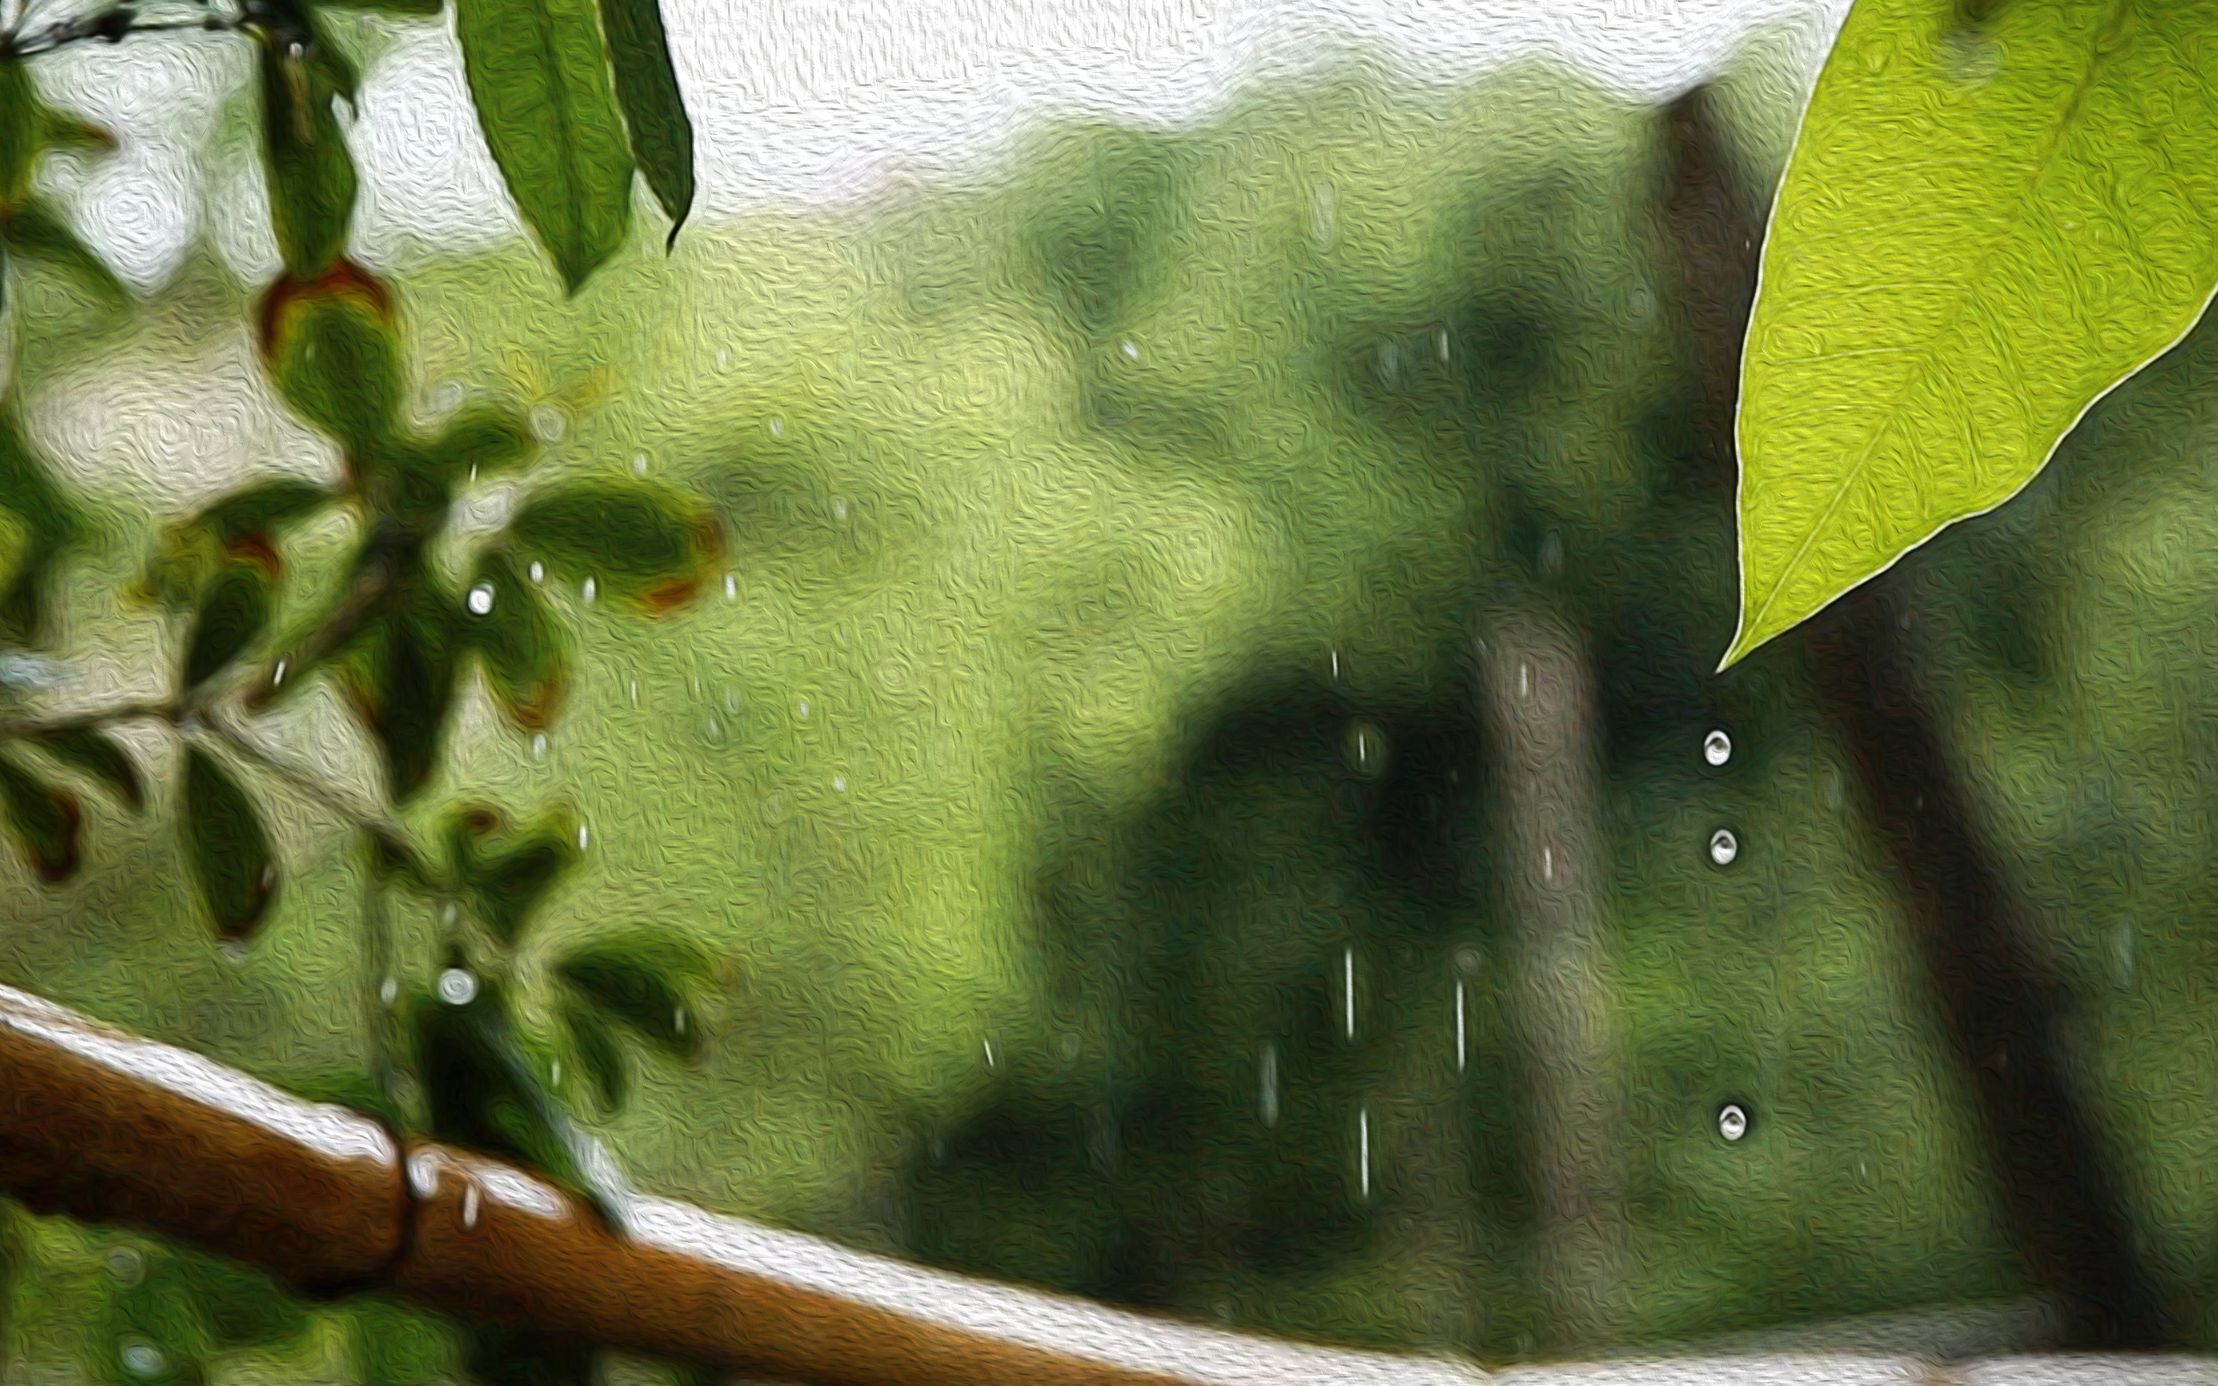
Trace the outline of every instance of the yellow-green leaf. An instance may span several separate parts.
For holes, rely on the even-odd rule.
[[[240,940],[257,929],[274,898],[277,871],[268,835],[253,804],[224,767],[199,746],[187,746],[181,824],[186,854],[199,894],[221,937]]]
[[[1817,83],[1773,212],[1744,362],[1739,421],[1741,615],[1725,665],[1802,621],[1954,522],[1994,509],[2024,488],[2094,402],[2179,340],[2201,315],[2218,281],[2218,89],[2218,0],[2049,0],[2001,5],[1974,23],[1937,0],[1857,0]]]
[[[571,293],[621,245],[630,223],[633,162],[616,99],[595,0],[457,0],[457,28],[468,82],[486,142],[522,217],[551,256]]]

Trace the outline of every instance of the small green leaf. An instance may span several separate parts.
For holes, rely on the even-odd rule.
[[[586,944],[556,964],[556,977],[575,990],[579,997],[676,1057],[694,1057],[700,1050],[700,1031],[682,983],[698,978],[708,970],[708,960],[695,945],[666,934],[640,934]]]
[[[446,838],[457,874],[471,894],[472,908],[504,945],[514,946],[551,890],[579,859],[576,814],[561,806],[546,809],[526,828],[502,832],[499,815],[479,806],[464,806],[447,816]]]
[[[294,285],[269,312],[273,334],[272,374],[285,400],[304,417],[356,453],[375,446],[390,435],[402,395],[401,353],[389,317],[367,293],[347,288],[326,291]],[[340,271],[327,271],[327,279]]]
[[[548,252],[572,294],[619,248],[629,227],[634,166],[612,87],[609,65],[594,0],[456,0],[457,29],[467,77],[486,142],[523,219]]]
[[[17,571],[6,590],[0,592],[0,645],[37,647],[50,633],[51,612],[46,600],[54,570],[62,556],[79,546],[88,530],[82,509],[54,482],[49,465],[23,433],[20,420],[12,409],[0,410],[0,495],[26,535]]]
[[[2079,0],[1999,5],[1973,33],[1933,0],[1860,0],[1850,11],[1809,101],[1772,216],[1744,361],[1738,430],[1741,617],[1725,665],[1807,618],[1951,524],[2000,506],[2026,486],[2093,403],[2181,339],[2203,314],[2218,278],[2210,209],[2218,208],[2218,91],[2218,0]]]
[[[526,1331],[498,1325],[472,1325],[468,1330],[468,1346],[465,1356],[465,1371],[480,1386],[597,1386],[596,1351],[576,1342],[558,1342]]]
[[[5,808],[9,826],[40,879],[47,884],[58,884],[74,876],[82,864],[82,809],[75,795],[53,787],[8,754],[0,753],[0,806]]]
[[[38,733],[30,739],[32,744],[56,760],[88,775],[99,782],[136,813],[144,808],[143,780],[135,763],[111,734],[95,728],[82,727]]]
[[[356,171],[333,107],[334,100],[348,94],[337,85],[352,79],[342,55],[318,62],[274,34],[263,37],[258,54],[264,165],[274,234],[290,274],[310,279],[328,269],[344,251],[355,207],[358,187]]]
[[[25,64],[18,62],[0,63],[0,205],[17,205],[28,195],[39,147],[40,120],[36,117],[41,105]]]
[[[44,147],[62,152],[97,155],[113,153],[120,147],[116,135],[103,127],[68,113],[43,105],[39,114],[39,141]]]
[[[523,413],[513,406],[481,402],[463,407],[429,449],[449,476],[461,479],[490,476],[527,464],[538,452],[538,444]]]
[[[385,753],[389,792],[397,804],[413,798],[431,778],[444,745],[457,684],[457,645],[455,625],[459,603],[439,578],[419,565],[396,593],[393,608],[361,648],[370,656],[366,705],[357,708]]]
[[[542,591],[525,581],[506,554],[494,550],[480,554],[468,597],[470,618],[463,629],[483,660],[489,690],[498,708],[518,727],[532,731],[544,729],[558,713],[567,689],[568,641]]]
[[[713,517],[695,499],[672,489],[643,482],[576,480],[553,485],[532,495],[518,510],[507,531],[515,551],[569,577],[592,578],[601,589],[659,610],[683,604],[696,591],[723,543]]]
[[[615,88],[630,137],[630,147],[646,180],[672,223],[667,244],[673,243],[689,214],[695,193],[693,130],[683,102],[658,0],[598,0],[615,80]]]
[[[130,303],[130,293],[113,272],[91,251],[61,217],[39,199],[30,198],[6,216],[5,237],[8,249],[15,256],[45,262],[79,280],[103,301],[114,307]]]
[[[267,832],[255,807],[227,770],[198,745],[187,747],[181,825],[187,858],[204,905],[222,938],[238,940],[248,937],[259,927],[273,901],[277,883],[276,865]]]
[[[581,1068],[591,1080],[604,1109],[613,1114],[622,1108],[628,1096],[630,1076],[626,1057],[613,1038],[599,1013],[575,998],[566,998],[561,1004],[561,1014],[572,1043],[572,1051]]]
[[[243,653],[268,623],[271,601],[270,573],[258,562],[236,562],[222,570],[205,591],[188,639],[183,667],[183,691],[196,690]]]
[[[191,522],[207,530],[220,545],[235,546],[254,540],[268,541],[289,526],[315,514],[337,499],[337,493],[321,485],[295,478],[280,478],[261,483],[232,494],[208,507]]]
[[[212,1256],[193,1255],[182,1259],[181,1276],[205,1323],[210,1346],[220,1352],[282,1344],[297,1339],[312,1323],[305,1305],[258,1270]]]

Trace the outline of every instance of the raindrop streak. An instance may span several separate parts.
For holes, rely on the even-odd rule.
[[[1531,696],[1531,679],[1532,671],[1529,663],[1519,662],[1519,696],[1520,700],[1527,699]]]
[[[635,455],[632,466],[635,475],[643,477],[647,474],[648,462],[646,455],[642,452]]]
[[[544,564],[539,561],[535,560],[529,565],[529,578],[535,584],[543,582],[545,574]]]
[[[1715,865],[1722,867],[1731,865],[1737,858],[1739,847],[1736,836],[1729,830],[1720,828],[1709,839],[1708,850],[1710,858]]]
[[[1354,1039],[1356,1028],[1355,972],[1352,947],[1344,949],[1344,998],[1345,1036],[1351,1043]]]
[[[800,699],[797,704],[797,710],[798,716],[805,721],[810,716],[810,707],[809,702],[805,699]]]
[[[843,499],[834,501],[833,510],[836,520],[843,522],[848,518],[848,503]]]
[[[1455,1042],[1456,1066],[1459,1073],[1465,1070],[1467,1062],[1467,1029],[1465,984],[1459,979],[1455,985]]]
[[[782,436],[784,431],[784,424],[782,418],[772,418],[770,425],[770,430],[773,436]]]
[[[1736,1103],[1728,1103],[1720,1111],[1717,1118],[1719,1131],[1722,1137],[1729,1142],[1738,1142],[1746,1135],[1749,1123],[1745,1109]]]
[[[995,1058],[991,1042],[988,1038],[982,1042],[985,1062],[990,1070],[995,1067]]]
[[[532,746],[532,753],[535,759],[544,759],[547,752],[548,742],[544,733],[534,735]]]
[[[450,1005],[459,1006],[466,1005],[476,997],[478,986],[477,979],[467,970],[460,968],[449,968],[440,975],[437,986],[440,997]]]
[[[1336,682],[1340,676],[1340,652],[1334,648],[1330,653],[1330,668],[1331,676]]]
[[[1141,353],[1136,343],[1130,340],[1125,340],[1122,345],[1122,351],[1128,360],[1138,362]]]
[[[845,793],[847,786],[847,778],[843,775],[834,775],[832,782],[832,787],[836,793]]]
[[[1360,1195],[1365,1201],[1370,1197],[1371,1179],[1370,1126],[1367,1107],[1359,1109],[1358,1129],[1359,1139],[1358,1163]]]
[[[393,977],[386,977],[381,985],[379,993],[381,1001],[388,1006],[393,1005],[397,998],[398,992],[397,982]]]
[[[589,828],[581,823],[578,833],[578,846],[581,851],[587,849],[589,842]]]
[[[1552,845],[1543,845],[1543,881],[1552,885],[1554,878],[1554,861]]]
[[[597,595],[597,584],[596,579],[590,576],[584,579],[581,590],[583,601],[589,604],[595,602]]]
[[[467,601],[469,611],[473,614],[481,617],[489,614],[493,608],[495,595],[493,587],[490,582],[481,582],[472,588],[468,594]]]
[[[276,664],[272,679],[272,687],[282,686],[287,670],[287,661],[281,659]]]
[[[1728,734],[1720,728],[1708,733],[1703,744],[1703,752],[1706,762],[1713,767],[1723,767],[1728,761],[1732,753],[1732,743]]]
[[[736,574],[726,574],[724,581],[724,596],[727,601],[736,599]]]
[[[628,693],[630,705],[636,708],[638,704],[638,684],[637,679],[629,680]]]
[[[479,1192],[476,1184],[472,1183],[465,1186],[461,1210],[461,1225],[464,1230],[473,1230],[477,1224],[479,1213]]]
[[[1278,1058],[1275,1044],[1267,1044],[1264,1048],[1261,1064],[1261,1089],[1260,1106],[1262,1119],[1266,1126],[1275,1126],[1279,1110],[1279,1091]]]

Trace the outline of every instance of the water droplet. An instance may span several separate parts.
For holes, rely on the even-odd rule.
[[[1531,695],[1531,687],[1532,671],[1529,663],[1521,661],[1518,668],[1519,686],[1519,699],[1528,699]]]
[[[1450,350],[1449,335],[1446,329],[1440,329],[1436,335],[1436,347],[1438,358],[1444,364],[1449,360]]]
[[[448,901],[442,906],[441,916],[442,924],[451,929],[458,922],[460,913],[458,905],[452,901]]]
[[[1374,723],[1359,720],[1350,727],[1347,751],[1352,766],[1358,773],[1368,777],[1375,776],[1384,766],[1385,733]]]
[[[844,523],[848,516],[848,503],[843,499],[834,500],[832,509],[836,520]]]
[[[134,1340],[123,1347],[120,1354],[122,1363],[127,1371],[136,1376],[151,1377],[163,1371],[166,1365],[166,1358],[157,1348],[146,1342]]]
[[[1338,681],[1340,677],[1340,653],[1336,648],[1330,651],[1330,676],[1334,681]]]
[[[1467,1064],[1467,1016],[1465,983],[1459,978],[1454,985],[1455,1066],[1459,1073],[1465,1071]]]
[[[1352,946],[1344,950],[1344,1027],[1346,1039],[1352,1042],[1355,1037],[1356,1026],[1355,966]]]
[[[736,688],[728,688],[725,693],[723,701],[726,712],[732,715],[736,715],[739,709],[739,696]]]
[[[1729,760],[1732,753],[1732,744],[1730,736],[1723,729],[1714,729],[1706,735],[1703,744],[1703,753],[1705,761],[1712,767],[1723,767]]]
[[[276,664],[272,679],[272,686],[277,687],[282,685],[286,675],[288,666],[286,660],[280,659]]]
[[[784,423],[782,418],[774,417],[770,422],[770,430],[773,436],[782,436],[784,431]]]
[[[439,1185],[439,1167],[435,1158],[427,1154],[420,1154],[410,1159],[408,1166],[408,1179],[411,1190],[418,1199],[429,1199],[437,1193]]]
[[[736,574],[727,574],[724,579],[724,596],[727,601],[736,599]]]
[[[1278,1056],[1275,1044],[1265,1044],[1262,1055],[1260,1084],[1261,1088],[1260,1101],[1261,1117],[1266,1126],[1275,1126],[1279,1112],[1279,1087]]]
[[[786,807],[782,794],[774,794],[767,797],[763,805],[763,815],[766,821],[773,823],[781,822],[785,815]]]
[[[1122,352],[1128,360],[1136,362],[1140,359],[1140,352],[1136,343],[1128,339],[1123,342],[1121,348]]]
[[[461,1226],[466,1230],[474,1230],[478,1222],[480,1209],[480,1198],[478,1186],[473,1182],[465,1186],[460,1213]]]
[[[535,759],[544,760],[548,747],[548,741],[545,733],[539,733],[534,735],[532,743],[532,753]]]
[[[728,370],[730,363],[730,352],[728,348],[720,348],[716,355],[716,365],[718,370]]]
[[[1736,836],[1728,829],[1720,828],[1709,839],[1708,850],[1710,858],[1715,865],[1722,867],[1731,865],[1737,858],[1739,846]]]
[[[467,1005],[475,998],[478,988],[477,978],[465,968],[449,968],[442,972],[437,982],[438,995],[450,1005],[459,1006]]]
[[[141,1252],[131,1247],[118,1247],[111,1250],[105,1259],[106,1267],[111,1277],[126,1285],[136,1285],[143,1278],[144,1258]]]
[[[1747,1134],[1749,1123],[1748,1113],[1739,1103],[1727,1103],[1719,1111],[1717,1121],[1719,1133],[1727,1142],[1738,1142]]]
[[[805,721],[810,715],[810,705],[807,699],[800,699],[797,704],[798,717]]]
[[[534,432],[543,443],[552,444],[560,441],[566,429],[566,421],[561,411],[552,404],[542,404],[533,409],[531,416],[531,425]]]
[[[847,778],[842,774],[835,774],[832,781],[832,786],[835,792],[845,794],[847,787]]]
[[[481,582],[471,588],[466,599],[470,613],[481,617],[489,614],[493,608],[495,592],[491,582]]]
[[[644,452],[635,453],[632,466],[635,476],[644,477],[648,470],[648,458]]]
[[[225,962],[234,966],[241,965],[246,961],[248,950],[246,943],[242,940],[233,939],[224,941],[219,948]]]
[[[1555,873],[1555,863],[1552,845],[1544,845],[1542,855],[1542,873],[1544,883],[1553,884]]]
[[[530,579],[534,584],[543,583],[545,575],[545,570],[542,562],[535,560],[530,563],[528,571]]]
[[[397,982],[395,978],[388,976],[381,983],[379,993],[381,1002],[388,1007],[396,1002],[398,995]]]
[[[587,849],[589,844],[589,829],[587,825],[581,824],[579,828],[577,838],[579,850],[583,851]]]
[[[1359,1108],[1358,1121],[1358,1164],[1360,1197],[1367,1201],[1371,1191],[1371,1135],[1368,1108]]]
[[[628,699],[631,706],[636,707],[638,703],[638,683],[636,679],[631,679],[628,684]]]
[[[983,1041],[984,1059],[987,1067],[992,1070],[995,1066],[995,1057],[991,1041],[988,1039]]]
[[[597,582],[594,577],[588,576],[583,581],[581,588],[582,600],[588,604],[595,602],[597,597]]]

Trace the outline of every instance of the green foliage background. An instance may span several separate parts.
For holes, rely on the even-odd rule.
[[[1469,649],[1477,611],[1505,591],[1544,589],[1588,632],[1604,691],[1611,1009],[1620,1028],[1636,1257],[1629,1335],[1650,1341],[2019,1293],[1973,1147],[1968,1111],[1789,639],[1712,678],[1734,618],[1730,495],[1693,475],[1686,434],[1689,365],[1661,304],[1654,117],[1536,66],[1448,89],[1357,54],[1298,80],[1254,87],[1203,129],[1167,135],[1078,120],[1035,132],[996,177],[847,214],[691,226],[669,259],[645,232],[574,302],[528,248],[399,272],[416,410],[428,417],[445,381],[506,381],[556,410],[548,472],[647,473],[700,489],[732,526],[731,587],[652,624],[566,600],[586,653],[543,757],[476,693],[423,811],[464,786],[510,803],[575,802],[592,844],[527,947],[528,963],[617,925],[671,925],[708,946],[723,968],[699,1069],[649,1065],[609,1136],[648,1188],[875,1249],[1274,1332],[1518,1357],[1541,1333],[1504,1005],[1505,935]],[[2105,403],[2021,501],[1913,556],[1926,649],[1993,817],[2073,962],[2084,1054],[2131,1167],[2151,1251],[2184,1288],[2218,1286],[2217,1007],[2218,900],[2206,869],[2218,772],[2218,509],[2200,465],[2218,359],[2207,331]],[[123,1025],[206,1051],[302,1092],[356,1093],[359,902],[341,824],[310,809],[272,816],[289,879],[253,951],[233,962],[191,920],[189,888],[159,806],[143,823],[96,807],[88,873],[63,891],[0,872],[0,976]],[[68,576],[67,650],[115,671],[168,666],[160,627],[119,602],[161,524],[235,478],[147,471],[95,416],[148,387],[247,391],[246,293],[203,257],[129,324],[32,284],[24,310],[86,328],[35,334],[28,414],[98,508],[98,543]],[[125,1345],[202,1334],[111,1262],[128,1237],[17,1217],[29,1264],[9,1292],[17,1366],[69,1358],[126,1381]],[[454,1368],[430,1322],[376,1306],[316,1311],[313,1331],[217,1363],[313,1379],[432,1380]],[[1792,106],[1753,75],[1734,90],[1759,176],[1774,176]],[[319,478],[336,464],[304,436],[268,428],[238,466]],[[1357,956],[1359,1032],[1342,1038],[1337,993],[1345,947]],[[1472,1001],[1470,1065],[1455,1071],[1451,998],[1460,976]],[[1719,1142],[1713,1113],[1731,1095],[1758,1114],[1750,1140]],[[253,1280],[183,1292],[205,1308],[270,1302]],[[1361,1199],[1353,1170],[1357,1112],[1373,1121],[1374,1190]],[[308,567],[336,576],[344,535],[305,535]],[[1282,1079],[1277,1124],[1258,1112],[1265,1045]],[[1740,860],[1714,869],[1703,845],[1720,824],[1740,834]],[[400,957],[430,956],[431,921],[402,916]],[[1698,750],[1710,726],[1730,729],[1737,754],[1713,771]],[[373,762],[351,742],[316,751],[334,773]],[[337,724],[324,689],[282,718]]]

